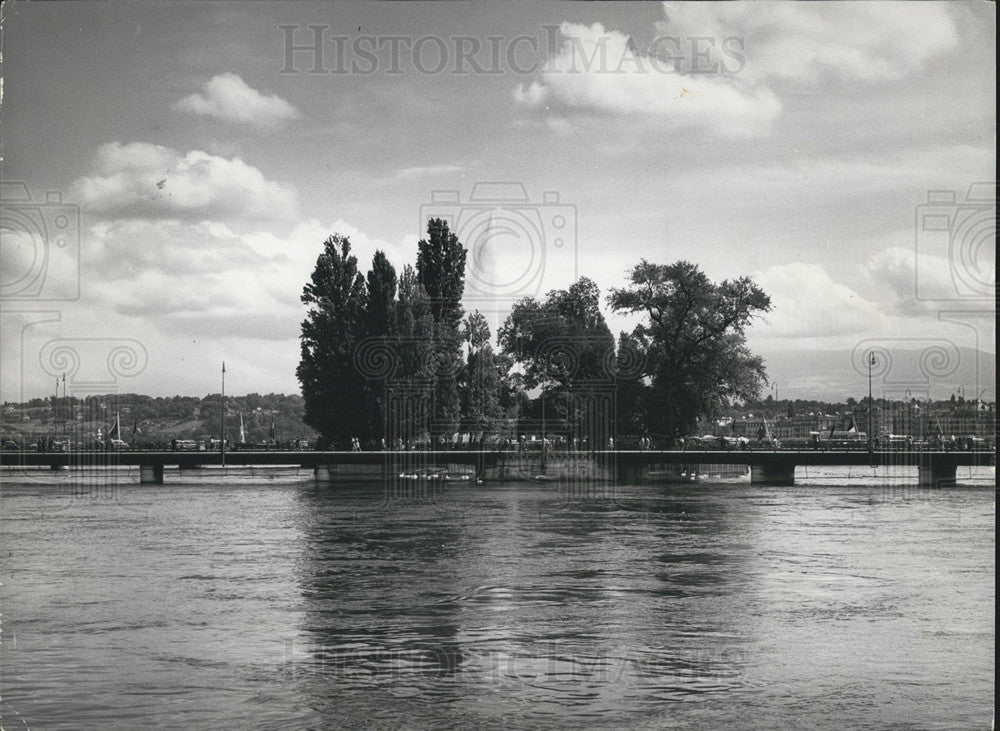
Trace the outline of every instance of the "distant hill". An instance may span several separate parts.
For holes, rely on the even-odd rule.
[[[34,399],[24,404],[4,404],[0,424],[0,432],[4,437],[30,440],[39,435],[54,435],[69,432],[88,437],[100,429],[104,435],[114,424],[117,413],[121,428],[121,437],[129,443],[142,444],[168,442],[172,439],[201,438],[217,438],[221,430],[220,394],[212,394],[205,397],[153,397],[136,394],[107,394],[75,400]],[[261,443],[272,437],[284,441],[301,438],[313,441],[317,434],[303,422],[304,403],[300,395],[266,394],[226,397],[226,437],[235,442],[239,437],[241,416],[247,441]]]
[[[962,385],[966,399],[975,399],[984,388],[983,400],[996,401],[995,355],[969,348],[950,347],[932,350],[898,348],[879,354],[873,370],[873,393],[874,397],[904,398],[907,390],[916,398],[948,399]],[[823,351],[792,351],[773,353],[764,356],[770,381],[778,383],[778,399],[793,398],[840,402],[851,396],[857,399],[867,395],[868,385],[867,369],[864,363],[865,351],[827,350]]]

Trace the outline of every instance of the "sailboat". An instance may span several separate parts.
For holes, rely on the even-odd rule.
[[[240,412],[240,420],[239,439],[238,443],[240,446],[245,445],[246,441],[243,417],[242,412]]]
[[[119,448],[126,447],[129,445],[121,439],[120,414],[116,413],[115,421],[113,425],[108,431],[105,437],[106,442],[113,448]]]

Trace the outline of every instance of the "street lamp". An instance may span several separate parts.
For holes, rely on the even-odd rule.
[[[872,368],[876,361],[874,352],[870,352],[868,360],[868,368],[869,372],[868,377],[869,384],[868,394],[869,398],[868,409],[868,428],[867,439],[869,452],[871,451],[872,441],[872,420],[873,412],[872,389]]]
[[[221,429],[220,438],[221,460],[222,467],[225,468],[225,406],[224,402],[225,396],[225,372],[226,374],[225,362],[223,361],[222,365],[221,404],[220,410],[221,414]]]

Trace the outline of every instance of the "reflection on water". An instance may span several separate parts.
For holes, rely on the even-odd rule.
[[[5,476],[0,508],[3,725],[14,729],[18,711],[29,726],[67,728],[98,726],[258,727],[379,726],[435,727],[568,725],[705,727],[868,726],[979,727],[993,714],[994,492],[990,474],[973,475],[980,485],[933,492],[857,474],[816,473],[792,488],[762,488],[741,482],[619,487],[582,500],[544,483],[449,487],[440,491],[388,500],[379,485],[315,487],[304,470],[169,473],[165,486],[138,486],[124,479],[82,488],[63,475]]]

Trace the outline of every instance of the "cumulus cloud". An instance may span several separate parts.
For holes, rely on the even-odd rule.
[[[551,119],[590,116],[625,116],[670,129],[696,126],[731,136],[763,135],[782,111],[781,91],[790,84],[817,85],[827,77],[864,83],[890,81],[921,72],[940,55],[956,49],[959,35],[950,9],[943,4],[878,3],[766,3],[762,4],[702,3],[664,4],[666,19],[655,24],[656,36],[644,49],[630,36],[595,23],[589,26],[565,22],[560,27],[563,43],[540,70],[538,78],[513,89],[514,103]]]
[[[817,82],[824,74],[865,82],[893,80],[921,71],[938,55],[955,49],[958,44],[958,32],[950,8],[940,3],[881,2],[877,3],[817,3],[797,4],[775,3],[685,3],[678,5],[664,4],[666,19],[656,25],[659,34],[679,37],[742,38],[746,49],[746,64],[739,74],[750,80],[791,80],[801,82]],[[715,61],[724,61],[722,47],[720,43],[708,50]]]
[[[815,264],[792,263],[770,267],[753,278],[771,297],[773,309],[766,317],[766,322],[754,327],[757,334],[774,338],[806,338],[821,334],[826,337],[862,334],[871,330],[881,318],[879,305],[867,300],[851,288],[832,279],[824,268]]]
[[[97,223],[88,229],[85,268],[88,276],[103,282],[99,292],[85,288],[85,306],[98,305],[115,314],[141,321],[164,332],[194,334],[224,338],[247,338],[272,341],[297,338],[304,310],[299,297],[326,239],[335,232],[349,237],[361,271],[366,271],[376,249],[382,249],[398,268],[415,257],[415,241],[406,240],[393,244],[372,237],[342,219],[326,225],[314,219],[298,224],[285,236],[264,230],[242,232],[220,222],[167,220],[122,219]]]
[[[185,153],[157,145],[139,142],[124,144],[115,142],[100,146],[92,163],[91,172],[73,182],[75,196],[88,212],[114,217],[225,219],[230,217],[285,218],[294,215],[296,210],[296,191],[291,185],[267,180],[261,171],[237,158],[230,159],[195,150]]]
[[[944,303],[973,305],[991,301],[996,294],[995,253],[991,246],[989,250],[981,249],[978,257],[968,260],[961,257],[960,252],[931,252],[917,248],[890,247],[869,258],[865,264],[874,282],[892,295],[891,305],[898,313],[917,316],[939,311]]]
[[[179,111],[216,118],[228,122],[263,128],[274,128],[300,116],[298,110],[287,101],[273,94],[263,94],[246,84],[241,77],[233,73],[224,73],[215,76],[205,84],[201,93],[195,93],[181,99],[174,107]]]
[[[599,23],[587,26],[563,22],[560,28],[564,41],[558,54],[550,58],[542,70],[540,79],[514,89],[514,100],[523,107],[545,111],[548,116],[579,112],[600,115],[621,115],[644,119],[672,128],[707,126],[726,134],[741,136],[762,133],[782,109],[777,97],[767,89],[750,90],[734,76],[719,74],[684,75],[665,67],[661,59],[640,53],[627,35],[605,28]]]

